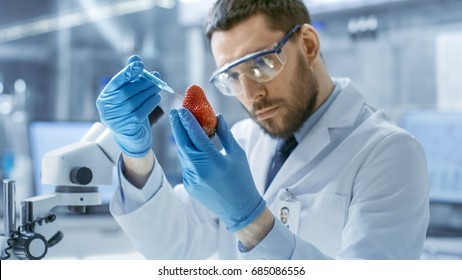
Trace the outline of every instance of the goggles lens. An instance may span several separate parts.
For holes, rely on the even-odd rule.
[[[227,70],[216,74],[212,82],[224,95],[238,95],[241,91],[241,87],[240,76],[243,75],[257,82],[262,83],[269,81],[275,77],[283,68],[286,61],[286,58],[283,52],[277,53],[269,53],[266,50],[266,55],[256,57],[239,64]]]
[[[237,60],[227,64],[222,67],[215,72],[210,80],[223,94],[233,96],[241,94],[241,84],[240,77],[244,76],[253,80],[259,83],[267,82],[271,80],[279,74],[283,68],[286,62],[286,57],[282,49],[285,44],[290,38],[300,27],[300,25],[296,25],[284,36],[282,40],[275,44],[272,49],[261,51],[247,55]]]

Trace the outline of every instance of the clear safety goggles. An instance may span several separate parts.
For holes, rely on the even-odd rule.
[[[290,31],[286,33],[282,40],[274,44],[273,48],[249,54],[232,62],[226,64],[214,72],[210,80],[210,82],[220,90],[224,95],[233,96],[239,95],[241,92],[241,87],[240,76],[243,75],[259,83],[267,82],[273,79],[283,68],[286,61],[286,57],[282,49],[282,48],[293,35],[300,27],[297,23]]]

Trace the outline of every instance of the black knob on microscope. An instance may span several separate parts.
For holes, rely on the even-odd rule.
[[[14,252],[18,259],[27,260],[39,260],[43,258],[46,254],[48,249],[48,244],[45,238],[41,235],[36,233],[30,232],[21,233],[15,242],[14,248]]]
[[[86,185],[90,183],[93,177],[91,169],[87,167],[79,167],[72,169],[72,170],[70,174],[70,181],[75,184],[84,185]]]

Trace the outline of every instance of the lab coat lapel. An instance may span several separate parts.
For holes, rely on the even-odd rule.
[[[288,178],[297,178],[296,174],[299,173],[300,169],[308,163],[321,151],[330,143],[330,138],[327,127],[324,125],[316,125],[312,130],[298,145],[290,155],[277,174],[270,185],[265,195],[268,198],[275,196],[279,189],[288,187]],[[319,122],[325,122],[321,118]]]
[[[345,85],[343,91],[339,94],[330,107],[311,130],[298,145],[281,168],[265,194],[265,199],[271,201],[274,199],[279,189],[289,187],[294,184],[307,175],[310,170],[304,171],[303,169],[306,167],[330,144],[331,140],[330,134],[333,129],[339,129],[354,126],[361,109],[364,104],[364,100],[355,85],[348,80],[341,80]]]
[[[262,194],[265,192],[265,188],[267,173],[270,164],[274,153],[268,151],[273,151],[276,149],[277,141],[270,137],[265,134],[261,134],[260,138],[261,139],[257,141],[258,143],[249,155],[249,163],[258,163],[255,165],[251,165],[251,169],[256,186],[258,191]]]

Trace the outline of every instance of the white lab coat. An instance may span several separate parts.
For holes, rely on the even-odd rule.
[[[428,201],[427,168],[423,148],[411,135],[394,125],[381,110],[377,110],[367,104],[355,86],[347,79],[339,79],[343,89],[328,109],[288,158],[263,196],[270,208],[280,191],[288,187],[301,203],[299,233],[295,237],[295,247],[291,259],[324,259],[328,258],[359,259],[418,259],[420,255],[429,218]],[[129,212],[123,210],[121,195],[117,195],[111,205],[111,212],[134,244],[147,259],[204,259],[217,252],[216,256],[223,259],[241,258],[246,256],[238,252],[236,239],[215,216],[187,194],[182,186],[172,189],[164,176],[159,191],[139,208]],[[252,173],[257,187],[262,195],[267,171],[276,142],[265,134],[250,120],[244,120],[233,127],[232,132],[247,154]],[[153,173],[162,172],[158,165]],[[160,184],[151,180],[146,184]]]

